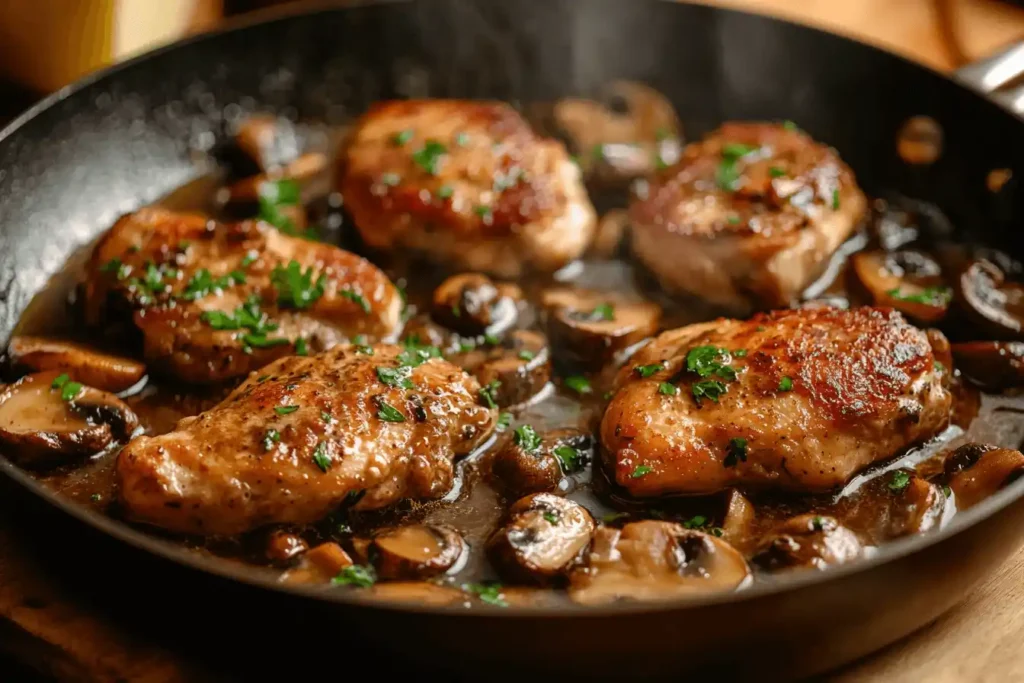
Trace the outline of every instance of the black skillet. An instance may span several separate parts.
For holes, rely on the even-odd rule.
[[[272,110],[291,117],[340,123],[377,99],[410,96],[498,98],[522,104],[589,92],[614,78],[644,81],[671,98],[691,139],[728,119],[789,119],[841,151],[869,195],[898,193],[937,204],[967,241],[982,241],[1024,258],[1024,191],[1019,180],[1024,152],[1024,124],[1008,110],[943,76],[879,50],[815,30],[739,12],[650,0],[423,0],[331,9],[236,28],[157,51],[67,88],[34,107],[0,135],[0,335],[6,340],[28,302],[75,248],[105,230],[119,214],[149,202],[205,172],[199,151],[222,139],[228,118],[249,110]],[[472,674],[468,678],[674,674],[787,678],[825,670],[888,644],[939,616],[1024,540],[1024,482],[1018,482],[936,533],[891,543],[874,558],[823,573],[807,573],[743,592],[684,603],[624,604],[597,609],[471,611],[364,602],[350,592],[303,591],[266,582],[244,568],[195,554],[59,500],[2,458],[0,467],[14,483],[5,495],[29,535],[48,539],[39,547],[69,586],[136,629],[219,661],[240,679],[261,679],[277,671],[291,681],[319,668],[336,676],[386,675],[396,663],[425,676],[435,666]],[[908,166],[896,154],[896,130],[913,115],[932,115],[945,131],[942,157],[929,166]],[[1015,176],[995,194],[985,187],[989,170],[1011,168]]]

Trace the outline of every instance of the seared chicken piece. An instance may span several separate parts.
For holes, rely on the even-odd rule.
[[[634,200],[630,210],[634,252],[669,291],[689,293],[737,312],[786,306],[822,273],[831,255],[854,229],[866,211],[866,201],[851,172],[832,149],[818,143],[791,126],[757,123],[728,123],[700,142],[686,146],[680,162],[654,177],[644,195]]]
[[[335,247],[286,235],[260,221],[222,224],[198,215],[179,214],[160,209],[144,209],[121,218],[96,247],[87,269],[86,294],[87,318],[97,325],[106,313],[128,313],[143,335],[144,355],[152,368],[186,382],[206,383],[242,376],[283,355],[315,353],[361,334],[372,340],[389,340],[399,332],[402,302],[398,290],[380,270],[364,259]]]
[[[410,249],[457,268],[484,271],[506,277],[514,277],[528,270],[553,271],[582,255],[593,235],[597,219],[580,177],[580,171],[559,142],[537,136],[517,112],[504,103],[449,100],[388,101],[375,106],[357,122],[341,153],[339,189],[365,243],[381,250]]]
[[[492,432],[498,412],[480,405],[479,384],[462,370],[439,358],[424,359],[424,352],[385,344],[372,347],[343,345],[312,358],[292,357],[280,359],[248,378],[221,403],[205,413],[181,420],[173,432],[155,437],[140,437],[130,442],[118,456],[116,471],[121,500],[129,517],[175,531],[208,534],[235,534],[269,523],[310,523],[323,517],[347,500],[355,501],[355,509],[378,509],[404,498],[431,499],[446,494],[453,481],[452,459],[476,448]]]
[[[847,310],[822,307],[759,314],[748,321],[721,319],[665,332],[638,352],[616,378],[617,390],[601,422],[601,438],[617,483],[639,498],[664,494],[704,494],[739,485],[822,492],[840,485],[865,466],[890,457],[935,435],[949,423],[952,397],[925,333],[909,325],[897,311],[865,307]]]

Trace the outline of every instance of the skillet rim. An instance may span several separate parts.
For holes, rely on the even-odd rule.
[[[192,570],[260,589],[328,604],[366,608],[384,611],[468,618],[601,618],[671,612],[751,601],[824,583],[875,569],[938,544],[970,528],[1024,496],[1024,477],[969,510],[957,513],[947,527],[887,542],[873,556],[825,570],[794,573],[740,591],[646,602],[620,602],[596,606],[568,603],[549,606],[509,605],[503,608],[476,605],[471,609],[459,605],[433,605],[412,601],[375,598],[362,591],[338,590],[323,586],[290,585],[274,580],[263,568],[247,567],[243,569],[219,557],[209,557],[77,503],[50,490],[28,473],[0,454],[0,471],[30,493],[80,522],[134,548],[139,549]],[[131,69],[157,56],[255,26],[305,16],[338,12],[370,6],[408,4],[415,0],[350,0],[345,6],[330,0],[321,0],[310,5],[270,7],[228,22],[219,28],[167,44],[92,73],[44,97],[0,129],[0,145],[16,135],[23,126],[45,110],[123,70]],[[912,69],[933,74],[982,103],[1013,118],[1018,126],[1024,123],[1012,109],[938,70],[854,37],[772,15],[705,4],[699,0],[643,0],[651,4],[662,3],[703,8],[714,13],[748,17],[824,35],[895,59]]]

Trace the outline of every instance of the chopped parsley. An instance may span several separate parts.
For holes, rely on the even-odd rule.
[[[832,193],[831,202],[831,208],[834,210],[838,210],[840,207],[840,193],[838,188],[834,188]]]
[[[298,205],[300,203],[301,189],[296,181],[289,179],[264,182],[258,187],[258,218],[276,227],[283,232],[294,235],[298,233],[297,226],[290,218],[281,212],[281,207]]]
[[[634,479],[642,477],[648,474],[652,471],[651,467],[647,465],[638,465],[631,474],[631,478],[635,478]]]
[[[412,368],[409,366],[401,366],[394,368],[379,366],[376,369],[376,373],[379,380],[386,385],[398,388],[410,389],[415,388],[410,378]]]
[[[480,396],[488,407],[493,409],[498,407],[496,400],[497,391],[502,383],[498,380],[493,380],[479,390]]]
[[[468,144],[469,140],[469,135],[464,132],[459,132],[455,137],[455,145],[462,147]]]
[[[300,336],[295,342],[295,351],[296,355],[301,356],[308,356],[308,345],[306,339]]]
[[[495,335],[490,333],[484,334],[484,343],[491,346],[495,346],[499,345],[502,341]]]
[[[583,453],[578,449],[569,445],[562,445],[554,449],[554,454],[558,459],[561,464],[563,470],[568,473],[574,472],[582,468],[583,464]]]
[[[699,529],[707,525],[708,521],[706,517],[702,515],[695,515],[695,516],[684,522],[683,523],[684,528],[691,529]]]
[[[615,320],[614,305],[606,302],[595,307],[586,317],[587,320],[594,321],[610,321]]]
[[[813,531],[820,531],[824,530],[825,522],[824,518],[821,516],[814,516],[811,521],[811,527]]]
[[[660,382],[658,389],[659,393],[670,396],[678,394],[678,388],[674,385],[668,382]]]
[[[936,359],[933,363],[933,368],[935,372],[942,373],[946,372],[946,366],[941,362]]]
[[[296,405],[288,405],[284,406],[275,406],[274,411],[277,415],[282,416],[290,414],[298,410],[300,406]]]
[[[748,355],[748,351],[745,349],[737,349],[739,350],[730,351],[732,355],[737,358],[743,358]]]
[[[447,151],[446,147],[442,144],[434,140],[427,140],[423,147],[413,153],[412,158],[414,162],[430,175],[437,175],[441,159]]]
[[[529,361],[533,360],[536,356],[535,352],[525,349],[518,351],[517,357],[522,360]]]
[[[263,445],[265,450],[268,451],[272,450],[275,446],[275,444],[279,443],[281,439],[280,433],[275,429],[268,429],[264,435],[263,440]]]
[[[100,502],[102,499],[102,495],[98,493],[95,493],[90,496],[90,500],[93,502]]]
[[[906,471],[900,470],[896,470],[892,475],[888,484],[888,488],[893,492],[901,492],[910,484],[910,476]]]
[[[564,382],[566,386],[580,394],[585,394],[593,392],[590,382],[585,377],[579,376],[571,376],[565,378]]]
[[[329,424],[333,421],[333,417],[330,413],[325,411],[321,411],[321,417],[322,421]]]
[[[497,422],[497,428],[502,431],[508,428],[511,422],[512,417],[510,413],[504,412],[499,415]]]
[[[382,400],[379,401],[377,417],[383,421],[387,422],[398,423],[405,422],[405,416],[396,408]]]
[[[770,177],[775,178],[782,177],[786,175],[786,171],[781,168],[776,166],[769,167],[769,173]]]
[[[725,467],[734,467],[740,462],[746,462],[748,454],[748,440],[740,437],[730,439],[726,457],[723,463]]]
[[[313,276],[314,271],[311,265],[305,272],[297,261],[293,260],[286,267],[276,266],[271,273],[271,281],[278,291],[278,304],[282,306],[288,306],[300,309],[306,309],[323,296],[326,279],[326,274],[321,274],[314,283]],[[365,301],[362,306],[367,310]],[[346,292],[340,292],[344,297]]]
[[[692,394],[699,404],[702,399],[706,398],[715,402],[719,402],[720,397],[727,392],[727,388],[725,384],[716,380],[704,380],[692,384]]]
[[[785,120],[782,124],[783,128],[788,131],[795,131],[799,130],[798,126],[793,121],[789,120]]]
[[[436,191],[436,196],[441,199],[447,199],[453,196],[454,190],[453,186],[447,185],[443,185]]]
[[[529,453],[537,451],[541,444],[541,438],[530,424],[518,426],[514,431],[513,436],[513,442],[525,451]]]
[[[396,173],[391,172],[387,172],[382,174],[380,180],[381,184],[389,187],[393,187],[399,185],[401,181],[400,176]]]
[[[492,216],[492,207],[484,205],[479,205],[474,208],[474,213],[479,216],[485,220],[489,220]]]
[[[238,270],[234,270],[224,276],[214,278],[208,270],[204,268],[195,272],[187,284],[181,296],[185,300],[194,301],[216,291],[226,289],[236,284],[243,284],[247,281],[245,274]]]
[[[553,525],[557,524],[558,520],[557,516],[553,513],[547,511],[543,513],[543,518],[549,523]]]
[[[325,442],[319,442],[314,451],[312,457],[313,462],[325,473],[330,469],[332,462],[330,457],[327,453],[327,447]]]
[[[634,372],[643,378],[648,378],[665,368],[663,361],[662,362],[656,363],[640,366],[634,366]]]
[[[739,223],[740,221],[740,217],[734,214],[728,215],[727,222],[730,224],[734,225]]]
[[[508,603],[504,600],[501,583],[479,583],[465,584],[462,586],[463,590],[475,594],[483,602],[492,606],[507,607]]]
[[[887,291],[887,295],[900,301],[936,306],[944,306],[948,304],[952,297],[952,293],[949,287],[943,286],[938,287],[930,287],[924,288],[921,292],[914,294],[909,293],[905,294],[898,288]]]
[[[247,330],[242,341],[250,348],[254,346],[259,347],[271,346],[280,343],[288,343],[287,338],[271,339],[266,338],[267,333],[278,330],[278,326],[269,320],[265,313],[260,310],[260,296],[255,294],[249,297],[245,303],[236,308],[234,312],[230,314],[214,310],[203,311],[201,319],[216,330]]]
[[[793,380],[787,376],[783,376],[780,380],[778,390],[782,392],[787,392],[793,390]]]
[[[413,131],[410,129],[405,129],[394,134],[391,139],[392,144],[396,146],[403,146],[411,140],[413,136]]]
[[[61,389],[60,397],[62,401],[69,402],[73,401],[79,397],[83,390],[83,385],[75,381],[71,381],[68,374],[64,373],[55,378],[51,384],[51,389]]]
[[[255,250],[249,250],[243,258],[240,263],[240,268],[245,268],[249,266],[253,263],[258,259],[258,252]]]
[[[755,151],[759,148],[738,143],[732,143],[722,146],[722,159],[716,171],[716,184],[723,190],[733,192],[736,188],[736,183],[741,175],[737,165],[738,160],[750,153]]]
[[[421,344],[417,335],[413,335],[403,340],[404,351],[398,355],[398,360],[401,365],[414,368],[433,358],[441,358],[442,354],[439,348],[435,346]]]
[[[371,587],[376,581],[376,573],[372,566],[366,565],[351,565],[341,570],[341,572],[331,579],[331,585],[349,585],[364,588]]]
[[[943,493],[946,498],[948,498],[952,495],[952,491],[951,487],[947,485],[943,485],[942,488]]]
[[[709,345],[692,348],[686,355],[686,367],[688,371],[697,373],[701,377],[717,376],[722,379],[733,382],[737,378],[736,371],[729,365],[731,361],[730,352],[726,349]]]
[[[286,337],[277,337],[269,338],[264,334],[245,333],[241,338],[243,345],[243,351],[250,353],[252,348],[269,348],[277,346],[286,345],[291,343]]]
[[[629,513],[623,512],[612,512],[606,514],[602,516],[601,521],[606,524],[612,523],[620,519],[624,518],[629,517]]]

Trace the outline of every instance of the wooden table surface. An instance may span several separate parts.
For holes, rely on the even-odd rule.
[[[25,671],[0,671],[0,680],[26,680],[30,668],[65,681],[133,681],[169,683],[221,680],[211,673],[137,632],[135,625],[102,615],[80,591],[72,589],[58,577],[52,556],[41,556],[34,540],[14,531],[23,519],[11,501],[0,497],[0,651],[26,667]],[[838,683],[892,682],[967,683],[1024,680],[1024,560],[1024,548],[974,590],[963,603],[911,637],[827,677]],[[749,9],[808,23],[875,43],[939,69],[954,69],[964,57],[976,59],[1024,34],[1024,9],[988,0],[707,0],[707,4]],[[952,50],[942,31],[938,5],[944,2],[955,19],[957,46]]]

